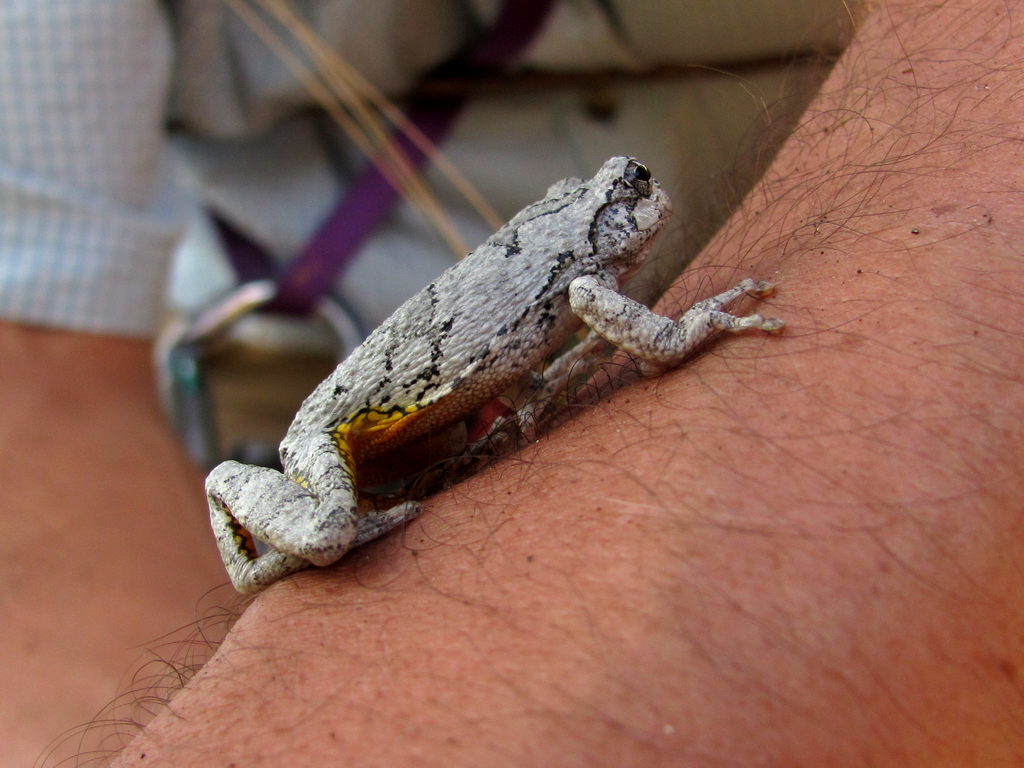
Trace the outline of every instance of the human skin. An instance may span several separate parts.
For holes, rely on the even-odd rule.
[[[780,294],[764,310],[787,321],[784,335],[725,338],[680,370],[629,385],[520,454],[428,501],[419,521],[329,568],[307,571],[274,585],[254,600],[211,661],[115,761],[116,766],[339,764],[375,765],[1014,766],[1022,760],[1022,560],[1024,315],[1021,38],[1013,21],[1022,4],[894,2],[878,4],[761,184],[661,304],[670,313],[747,275],[777,282]]]
[[[63,731],[87,722],[112,700],[143,656],[143,648],[161,645],[157,637],[194,623],[201,596],[225,579],[202,506],[201,476],[182,453],[156,402],[148,342],[0,324],[0,456],[0,557],[2,630],[0,634],[0,766],[31,766],[45,746]]]

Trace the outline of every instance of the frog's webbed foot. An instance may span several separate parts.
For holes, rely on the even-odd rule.
[[[542,375],[535,375],[529,397],[517,412],[516,419],[520,432],[528,443],[537,440],[540,434],[556,424],[566,415],[566,410],[571,401],[576,401],[579,395],[574,384],[589,383],[600,363],[606,359],[608,343],[598,334],[591,329],[582,340],[554,359],[544,370]]]

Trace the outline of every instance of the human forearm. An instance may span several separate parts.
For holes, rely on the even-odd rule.
[[[0,642],[4,687],[0,719],[4,746],[0,766],[30,765],[51,739],[95,716],[114,696],[128,669],[142,653],[141,645],[193,621],[198,599],[222,578],[218,557],[209,537],[196,468],[189,463],[159,409],[150,368],[150,349],[146,341],[50,330],[0,322],[0,542],[0,579],[4,586],[1,602],[5,623]],[[57,749],[58,756],[71,746],[66,742]]]
[[[227,762],[348,760],[363,764],[729,765],[998,764],[1019,750],[1019,609],[1022,389],[1020,146],[1006,133],[1021,124],[1014,73],[999,65],[1024,59],[1001,4],[933,8],[894,2],[878,8],[759,188],[663,304],[674,309],[748,275],[777,281],[781,291],[771,313],[787,319],[785,336],[731,338],[682,369],[618,392],[536,446],[432,500],[419,523],[325,571],[305,572],[258,596],[211,664],[122,757],[120,765],[200,765],[214,753]]]

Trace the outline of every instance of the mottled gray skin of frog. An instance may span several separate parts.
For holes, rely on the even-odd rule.
[[[658,366],[672,365],[716,328],[778,330],[782,322],[759,317],[737,318],[720,311],[721,305],[742,294],[766,295],[772,287],[747,281],[708,302],[699,318],[691,312],[675,322],[619,295],[619,286],[643,261],[670,214],[670,200],[645,167],[630,157],[608,159],[591,180],[566,179],[553,185],[543,199],[525,208],[477,249],[407,301],[340,364],[303,403],[279,448],[285,473],[228,461],[213,469],[206,483],[213,528],[231,580],[239,591],[250,594],[303,567],[331,565],[353,547],[370,540],[418,514],[418,504],[409,501],[383,511],[358,512],[356,474],[360,464],[461,421],[542,366],[584,321],[602,336]],[[252,538],[265,543],[267,551],[258,555]]]

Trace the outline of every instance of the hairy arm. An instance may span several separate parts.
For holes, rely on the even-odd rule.
[[[142,644],[195,620],[196,597],[223,579],[223,570],[209,535],[209,523],[198,511],[202,502],[201,478],[183,455],[156,402],[147,341],[43,329],[0,323],[0,554],[0,607],[5,623],[0,635],[0,679],[4,680],[0,706],[1,766],[30,766],[47,743],[65,729],[83,723],[111,700],[127,669],[139,660]]]
[[[877,6],[759,187],[663,302],[666,312],[751,274],[780,285],[771,314],[785,318],[788,332],[779,338],[728,338],[685,368],[620,391],[529,450],[432,500],[420,521],[325,571],[307,571],[260,594],[209,664],[122,754],[116,765],[281,764],[286,762],[449,765],[1010,765],[1024,757],[1021,677],[1024,462],[1023,173],[1020,2],[936,3],[895,0]]]

